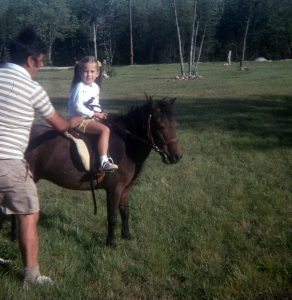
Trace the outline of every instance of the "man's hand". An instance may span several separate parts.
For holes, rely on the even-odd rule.
[[[84,117],[79,116],[76,116],[72,117],[68,120],[70,125],[70,128],[74,128],[78,126],[84,119]]]
[[[48,117],[47,122],[51,125],[57,130],[61,132],[63,132],[69,129],[73,128],[77,126],[81,123],[84,118],[79,116],[76,116],[69,119],[68,120],[62,117],[59,113],[55,111],[53,115],[49,118]]]

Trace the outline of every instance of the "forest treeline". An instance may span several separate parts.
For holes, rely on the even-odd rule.
[[[47,44],[48,50],[48,63],[56,65],[71,65],[81,57],[88,54],[97,55],[100,60],[106,59],[113,64],[130,64],[130,34],[133,41],[133,62],[138,64],[157,63],[170,63],[179,61],[178,27],[179,31],[183,58],[187,61],[190,55],[190,45],[194,45],[194,54],[202,45],[200,59],[204,61],[226,60],[228,51],[232,50],[232,60],[240,60],[247,21],[249,26],[246,42],[246,59],[251,60],[261,55],[269,59],[283,59],[292,58],[292,0],[286,0],[81,0],[0,0],[0,58],[3,62],[9,55],[8,46],[10,41],[24,26],[33,26]],[[192,36],[195,31],[195,35],[192,41]],[[176,19],[174,8],[176,8]]]

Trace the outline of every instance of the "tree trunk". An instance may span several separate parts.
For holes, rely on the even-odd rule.
[[[97,56],[97,47],[96,34],[97,24],[96,26],[94,22],[93,25],[93,37],[94,49],[94,53],[95,59],[99,58]]]
[[[130,31],[130,64],[133,65],[134,63],[134,59],[133,44],[133,40],[132,23],[132,4],[131,0],[129,0],[129,15]]]
[[[52,65],[52,51],[53,39],[53,35],[52,30],[50,25],[49,32],[49,38],[48,53],[48,65]]]
[[[244,65],[243,67],[245,57],[246,45],[246,43],[248,32],[250,19],[248,18],[247,20],[245,32],[243,44],[242,56],[240,64],[240,70],[244,70]]]
[[[194,42],[193,57],[192,60],[193,58],[192,65],[192,75],[194,75],[195,71],[195,63],[196,53],[197,41],[198,31],[200,23],[198,20],[196,27],[195,37]]]
[[[194,0],[193,20],[192,25],[191,41],[190,46],[189,64],[189,76],[192,76],[193,74],[192,69],[193,71],[193,55],[195,54],[194,51],[194,47],[195,41],[194,43],[195,32],[196,16],[197,0]]]
[[[198,70],[198,64],[200,60],[202,49],[205,36],[206,31],[207,23],[205,25],[203,34],[200,45],[198,56],[195,67],[194,71],[194,75],[197,77],[198,77],[198,73],[197,68]]]
[[[175,21],[177,32],[179,48],[180,63],[181,71],[181,76],[184,77],[185,77],[184,65],[183,56],[182,45],[181,41],[180,28],[179,26],[177,13],[176,4],[175,0],[171,0],[171,1],[173,8],[175,17]]]
[[[227,58],[227,64],[230,65],[231,65],[231,60],[232,52],[233,51],[229,50]]]

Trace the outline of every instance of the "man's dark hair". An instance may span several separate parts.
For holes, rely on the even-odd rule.
[[[10,44],[9,50],[10,54],[10,61],[15,64],[22,65],[26,63],[28,57],[31,56],[36,59],[40,54],[46,54],[46,46],[45,44],[32,28],[29,27],[22,30],[18,35],[15,40],[13,40]]]

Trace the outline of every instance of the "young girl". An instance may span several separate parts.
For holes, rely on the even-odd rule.
[[[94,56],[85,56],[76,66],[74,70],[74,75],[71,87],[70,96],[68,105],[69,111],[69,117],[77,116],[83,116],[84,120],[77,126],[77,130],[83,133],[95,134],[100,135],[97,145],[98,153],[100,157],[100,166],[99,170],[102,172],[111,172],[119,168],[117,165],[113,163],[112,159],[107,156],[110,131],[108,127],[100,122],[101,121],[107,119],[107,114],[103,113],[99,103],[99,98],[100,88],[95,82],[95,81],[99,74],[99,66]]]

